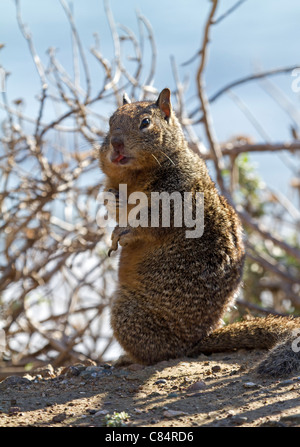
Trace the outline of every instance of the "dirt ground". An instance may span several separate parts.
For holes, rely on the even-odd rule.
[[[233,353],[214,354],[210,356],[201,355],[198,359],[186,358],[163,362],[147,367],[135,364],[124,367],[115,367],[109,363],[97,365],[93,362],[75,365],[55,370],[49,365],[24,376],[9,376],[0,382],[0,427],[54,427],[105,426],[109,417],[115,412],[124,412],[128,414],[123,423],[129,427],[234,427],[238,426],[247,427],[276,426],[281,427],[300,426],[300,377],[294,377],[283,380],[263,380],[248,372],[250,367],[262,358],[263,352],[238,351]]]

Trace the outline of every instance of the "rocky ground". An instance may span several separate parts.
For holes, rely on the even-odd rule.
[[[135,364],[120,368],[109,363],[97,365],[93,362],[69,366],[55,370],[49,365],[24,376],[9,376],[0,382],[0,427],[26,427],[99,426],[116,425],[118,421],[129,427],[208,427],[237,426],[250,427],[273,426],[283,427],[300,426],[300,377],[294,377],[283,380],[262,380],[249,373],[249,368],[263,356],[262,352],[237,351],[232,353],[201,356],[197,359],[185,358],[161,363],[147,367]]]

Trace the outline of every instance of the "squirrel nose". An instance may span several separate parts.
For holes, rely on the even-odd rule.
[[[120,153],[123,152],[124,148],[124,141],[122,137],[113,136],[112,138],[111,136],[111,145],[113,146],[114,150]]]

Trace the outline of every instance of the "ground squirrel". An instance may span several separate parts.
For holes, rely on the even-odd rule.
[[[117,197],[120,185],[127,185],[128,196],[135,191],[142,192],[150,200],[152,192],[179,192],[183,198],[185,192],[192,192],[193,217],[195,216],[196,192],[204,192],[204,230],[201,237],[186,237],[187,225],[178,226],[174,225],[175,209],[170,200],[171,220],[170,226],[116,226],[112,234],[112,251],[122,246],[119,263],[118,285],[111,311],[111,324],[116,338],[133,361],[148,364],[182,356],[196,356],[203,353],[231,350],[238,348],[273,348],[257,369],[259,373],[274,376],[283,376],[297,371],[300,364],[298,350],[291,347],[295,339],[298,319],[273,317],[259,318],[222,327],[222,317],[233,302],[240,286],[245,255],[240,221],[233,209],[219,193],[210,177],[204,161],[189,149],[181,127],[171,105],[169,89],[163,89],[156,102],[145,101],[132,103],[124,96],[124,104],[109,118],[110,129],[100,149],[100,166],[106,176],[105,189]],[[134,205],[126,203],[128,216]]]

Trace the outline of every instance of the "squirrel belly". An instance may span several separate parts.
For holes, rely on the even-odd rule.
[[[111,311],[111,324],[116,338],[133,361],[147,364],[188,355],[194,356],[204,352],[225,351],[242,347],[251,348],[260,347],[269,348],[278,342],[281,347],[277,353],[271,351],[270,356],[278,360],[261,364],[260,373],[285,375],[295,370],[300,362],[295,352],[290,353],[288,340],[297,325],[297,319],[256,319],[220,328],[223,316],[233,302],[241,283],[245,253],[243,244],[241,224],[234,210],[218,192],[210,177],[204,161],[189,149],[180,125],[172,109],[169,89],[163,89],[156,102],[140,102],[130,103],[126,100],[110,119],[110,129],[100,149],[100,166],[106,177],[105,190],[115,194],[117,207],[116,217],[118,224],[112,234],[111,252],[121,247],[119,266],[118,285]],[[153,207],[152,200],[155,195],[162,199],[166,193],[170,201],[165,203],[170,213],[167,225],[162,225],[165,209],[160,201],[156,209],[159,224],[153,225]],[[203,227],[199,234],[191,231],[190,225],[191,219],[195,227],[200,221],[200,211],[203,215]],[[130,225],[133,216],[144,217],[143,225]],[[127,197],[121,198],[119,193],[121,185],[126,185]],[[134,208],[136,196],[143,199],[137,213]],[[203,196],[202,207],[197,216],[200,192]],[[175,222],[180,211],[181,225]],[[186,223],[185,214],[190,213],[190,220]],[[284,368],[285,357],[290,364]],[[186,196],[192,200],[186,206]],[[126,223],[121,225],[124,215]],[[282,355],[282,366],[278,359]]]

